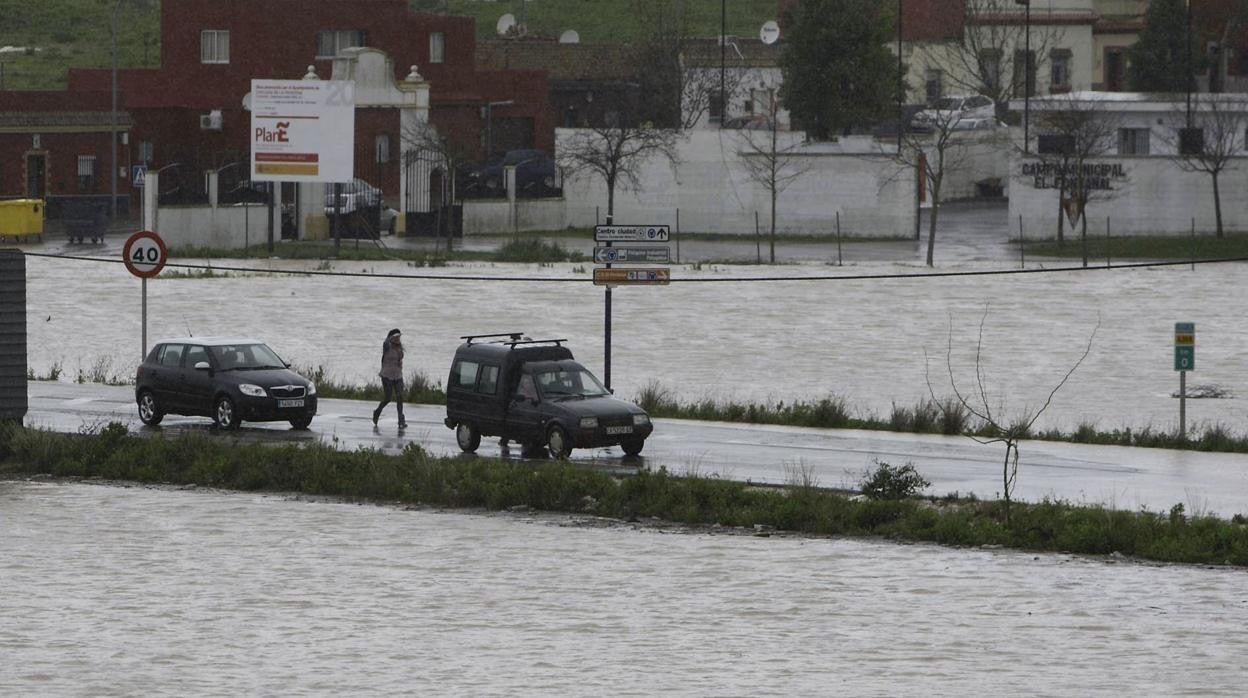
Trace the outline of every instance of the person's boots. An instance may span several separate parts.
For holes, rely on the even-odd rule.
[[[400,411],[398,417],[398,424],[399,428],[405,428],[407,425],[403,412]]]

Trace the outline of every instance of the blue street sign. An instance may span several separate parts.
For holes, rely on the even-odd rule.
[[[145,178],[147,170],[147,166],[144,164],[140,164],[136,165],[132,165],[131,174],[132,186],[141,188],[145,186]]]

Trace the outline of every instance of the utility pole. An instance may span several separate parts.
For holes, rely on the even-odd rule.
[[[1014,0],[1016,4],[1024,6],[1025,10],[1025,40],[1024,63],[1024,148],[1024,153],[1029,153],[1030,146],[1029,141],[1029,108],[1031,85],[1032,61],[1030,47],[1030,0]]]

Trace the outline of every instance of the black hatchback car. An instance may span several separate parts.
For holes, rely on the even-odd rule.
[[[217,426],[234,430],[243,421],[288,421],[295,429],[306,429],[317,412],[316,385],[294,372],[268,345],[253,339],[203,338],[181,338],[158,341],[136,372],[136,397],[141,421],[148,425],[158,425],[166,414],[212,417]]]
[[[654,426],[646,412],[633,403],[614,397],[589,370],[576,361],[562,339],[528,340],[519,333],[500,334],[466,336],[454,355],[447,384],[447,426],[456,431],[457,443],[464,452],[475,452],[483,436],[495,436],[521,444],[525,455],[536,455],[544,446],[554,458],[566,458],[573,449],[619,445],[627,456],[639,455]]]

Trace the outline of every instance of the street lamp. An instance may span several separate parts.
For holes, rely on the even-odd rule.
[[[1030,0],[1014,0],[1015,4],[1024,6],[1025,20],[1024,80],[1024,153],[1029,153],[1029,106],[1031,87],[1031,66],[1032,62],[1030,48]]]
[[[903,70],[902,49],[902,35],[903,11],[902,0],[897,0],[897,42],[898,106],[897,145],[899,154],[902,146],[902,138],[904,127],[904,100],[905,96]]]
[[[112,9],[110,21],[111,55],[112,72],[111,77],[111,123],[110,134],[111,156],[110,178],[111,184],[110,209],[110,223],[116,220],[117,214],[117,167],[118,163],[117,146],[118,116],[118,82],[116,26],[118,10],[123,0],[117,0]]]

